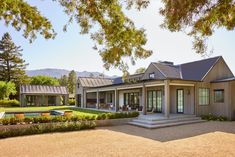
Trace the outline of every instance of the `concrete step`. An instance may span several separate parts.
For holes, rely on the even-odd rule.
[[[132,121],[127,124],[129,124],[145,128],[153,129],[156,128],[160,128],[167,127],[176,126],[188,124],[198,123],[203,122],[207,122],[204,120],[188,120],[186,121],[182,121],[174,122],[164,123],[151,125],[146,123],[141,123]]]
[[[179,119],[180,118],[174,119],[165,119],[154,121],[148,120],[138,119],[134,119],[133,122],[145,124],[152,125],[162,124],[166,123],[164,124],[169,123],[173,123],[187,121],[201,120],[201,118],[199,117],[191,117],[187,118],[183,118]]]
[[[152,121],[159,121],[173,119],[171,120],[176,119],[181,119],[194,118],[197,116],[195,115],[183,115],[179,116],[181,115],[174,116],[170,116],[169,118],[162,116],[156,117],[158,116],[154,117],[156,116],[151,117],[143,115],[141,115],[137,118],[141,120]]]

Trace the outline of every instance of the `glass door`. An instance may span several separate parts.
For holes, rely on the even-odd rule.
[[[148,96],[147,94],[148,99],[147,106],[147,111],[150,112],[156,112],[161,113],[162,111],[162,91],[160,90],[156,90],[158,91],[148,91]]]
[[[159,90],[157,91],[156,92],[156,96],[157,94],[156,101],[157,105],[156,108],[156,112],[157,112],[161,113],[162,111],[162,92],[163,91]]]
[[[183,89],[177,89],[177,113],[183,113],[184,111],[184,93]]]

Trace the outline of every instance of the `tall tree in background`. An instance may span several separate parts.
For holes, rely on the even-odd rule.
[[[77,79],[77,75],[75,71],[73,70],[69,73],[68,78],[68,87],[69,93],[74,94],[75,92],[76,83]]]
[[[20,52],[23,50],[19,47],[21,46],[16,46],[12,40],[10,35],[8,34],[10,33],[5,33],[0,42],[0,80],[9,82],[10,81],[14,82],[17,86],[20,84],[25,82],[27,77],[25,71],[27,64],[24,63],[26,62],[22,59],[22,55]]]
[[[59,85],[59,81],[55,78],[47,76],[41,75],[37,75],[39,76],[35,76],[31,77],[31,79],[30,84],[33,85],[48,85],[55,86]]]
[[[58,79],[60,85],[63,86],[68,86],[68,79],[67,75],[63,75],[62,77]]]

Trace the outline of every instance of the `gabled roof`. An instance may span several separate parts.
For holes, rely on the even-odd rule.
[[[81,84],[82,87],[97,87],[102,86],[111,85],[113,81],[111,79],[101,78],[84,77],[83,77],[79,77],[78,79]]]
[[[20,88],[20,94],[61,94],[65,95],[68,94],[68,91],[66,87],[64,86],[54,86],[38,85],[21,85]]]
[[[179,66],[170,65],[159,63],[153,63],[153,64],[165,77],[166,78],[172,78],[179,79],[181,78]]]
[[[202,81],[203,79],[207,74],[214,66],[220,58],[222,58],[221,56],[217,56],[217,57],[210,58],[202,60],[191,62],[179,65],[181,70],[182,79],[187,80],[191,80]]]

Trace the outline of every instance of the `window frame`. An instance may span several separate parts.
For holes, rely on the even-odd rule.
[[[225,101],[225,90],[223,89],[214,89],[214,103],[224,103]],[[216,92],[222,92],[222,96],[221,94],[222,98],[222,101],[218,101],[216,98]]]
[[[153,72],[154,73],[149,73],[149,79],[155,79],[155,73]],[[153,77],[152,78],[152,76],[153,76]]]
[[[210,104],[210,88],[200,87],[202,88],[199,88],[198,93],[198,104],[201,106],[205,106]],[[203,90],[208,91],[208,94],[207,95],[203,95],[203,91],[202,91],[202,95],[200,91],[201,90]],[[203,100],[200,101],[201,97]],[[201,103],[201,102],[205,102],[206,103]],[[208,100],[205,99],[208,98]]]

